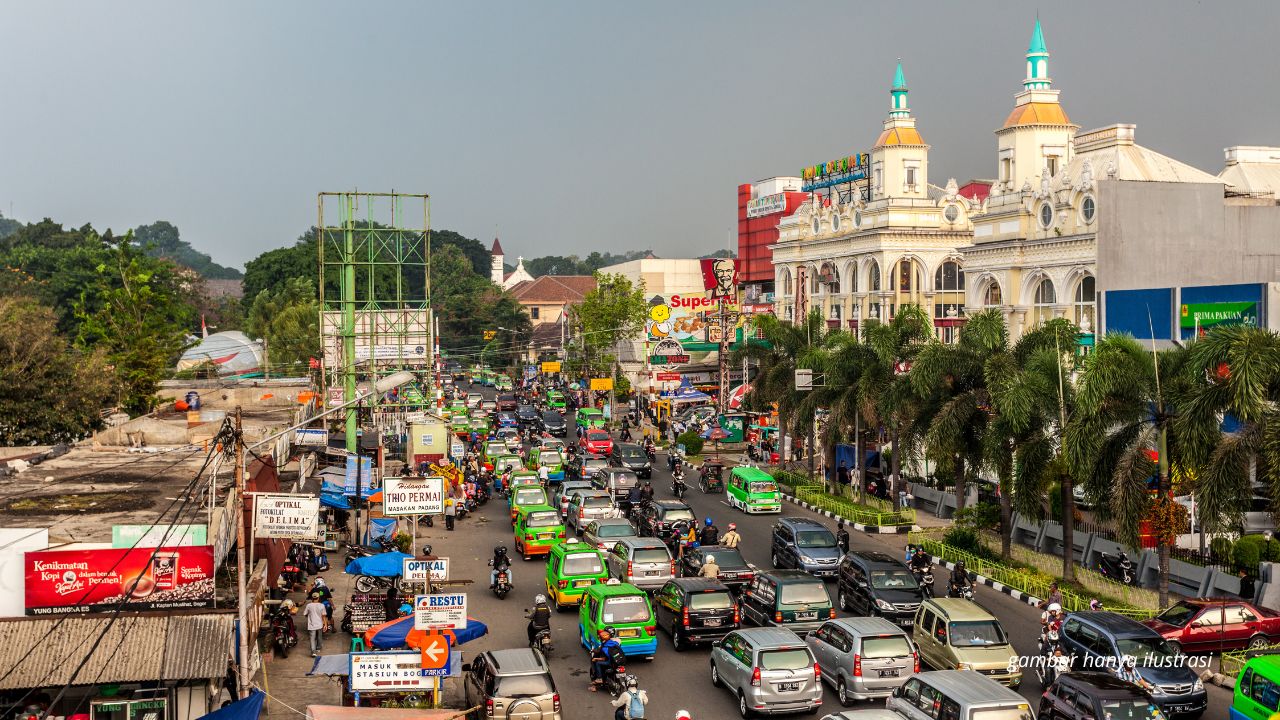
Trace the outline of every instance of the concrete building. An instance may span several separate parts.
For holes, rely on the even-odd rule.
[[[509,289],[511,294],[527,313],[535,329],[541,324],[561,322],[569,306],[581,302],[587,293],[595,288],[595,279],[591,276],[562,276],[544,275],[533,280],[525,281]]]
[[[771,247],[778,240],[778,226],[782,219],[791,214],[808,199],[808,195],[801,191],[802,179],[798,177],[773,177],[750,184],[738,185],[738,228],[737,273],[740,294],[744,312],[773,312],[775,278]]]

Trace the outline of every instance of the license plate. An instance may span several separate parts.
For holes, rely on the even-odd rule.
[[[800,683],[796,682],[790,682],[786,683],[779,683],[777,686],[779,691],[787,692],[790,691],[798,691],[800,688]]]
[[[579,580],[574,582],[574,587],[577,588],[589,587],[593,582],[590,580]]]
[[[636,629],[624,629],[619,630],[618,634],[620,638],[630,638],[637,637],[640,632]]]
[[[541,533],[537,535],[537,539],[542,540],[552,539],[555,535],[552,533]]]
[[[895,668],[896,669],[885,669],[879,670],[879,677],[885,678],[886,677],[899,677],[899,670]]]
[[[817,620],[817,611],[811,611],[809,612],[799,612],[795,613],[795,618],[802,621],[807,620]]]
[[[1185,713],[1190,712],[1194,709],[1192,705],[1171,705],[1167,707],[1167,711],[1171,713]]]
[[[900,624],[905,627],[912,627],[914,623],[913,618],[907,618],[900,621]]]
[[[719,627],[722,623],[722,619],[718,618],[709,618],[704,621],[704,625],[708,627]]]
[[[642,574],[647,577],[652,577],[661,575],[661,571],[646,571]]]

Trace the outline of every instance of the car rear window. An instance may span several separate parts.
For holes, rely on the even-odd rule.
[[[597,537],[608,538],[615,538],[630,537],[635,535],[635,530],[629,525],[619,524],[617,525],[607,525],[598,527],[596,533]]]
[[[791,583],[781,585],[780,602],[784,605],[811,604],[829,604],[830,600],[824,584],[820,579],[813,582]]]
[[[662,519],[667,522],[688,521],[693,521],[695,517],[691,510],[684,508],[667,509],[662,515]]]
[[[717,547],[713,552],[705,553],[712,555],[715,559],[717,565],[723,570],[730,569],[734,569],[746,567],[746,563],[740,554],[736,549]]]
[[[1199,611],[1200,607],[1183,603],[1178,603],[1156,617],[1160,621],[1176,627],[1183,627]]]
[[[539,464],[543,466],[552,466],[562,464],[563,461],[559,453],[554,451],[544,451],[539,454]]]
[[[888,636],[867,637],[863,638],[861,657],[866,658],[896,658],[910,656],[913,652],[910,644],[906,637],[901,635],[886,635]]]
[[[516,493],[516,503],[521,505],[530,504],[536,504],[540,502],[545,502],[545,492],[539,488],[533,488],[531,489],[519,489]]]
[[[530,675],[498,676],[497,681],[497,686],[494,693],[496,697],[507,698],[532,697],[554,693],[555,689],[549,676],[544,674]]]
[[[585,498],[581,507],[588,508],[602,508],[611,507],[611,498],[594,496]]]
[[[636,549],[634,557],[634,561],[644,563],[666,563],[670,561],[670,555],[665,549],[655,548],[646,548],[642,549]]]
[[[731,609],[734,605],[733,597],[728,592],[704,592],[691,595],[689,602],[689,606],[691,610],[720,610]]]
[[[542,511],[529,514],[526,521],[526,527],[549,527],[561,525],[561,522],[558,513],[554,511]]]
[[[563,565],[563,574],[568,575],[579,575],[598,574],[603,572],[603,566],[599,557],[593,553],[566,554]]]
[[[1154,717],[1160,717],[1155,704],[1140,700],[1103,700],[1102,705],[1106,720],[1148,720]]]
[[[760,653],[758,663],[759,667],[763,670],[802,670],[813,666],[812,658],[807,649],[792,649],[768,650]]]
[[[620,623],[634,623],[645,622],[650,619],[649,607],[645,597],[641,596],[620,596],[604,599],[602,621],[607,624]]]

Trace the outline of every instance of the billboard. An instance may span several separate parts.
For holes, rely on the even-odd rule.
[[[310,540],[323,538],[319,526],[320,500],[317,496],[285,494],[254,494],[253,502],[254,510],[254,536],[258,538],[279,538],[301,540]]]
[[[444,513],[444,477],[387,477],[383,489],[383,514],[390,516],[405,516]]]
[[[708,298],[717,301],[736,301],[737,293],[737,281],[736,260],[732,258],[704,258],[700,260],[704,286]]]
[[[1190,303],[1180,305],[1180,328],[1185,330],[1199,328],[1202,332],[1215,327],[1242,325],[1256,327],[1258,323],[1258,302],[1254,301]]]
[[[213,547],[206,545],[135,549],[53,550],[26,553],[24,562],[25,606],[27,615],[124,610],[137,611],[211,607],[214,599],[214,574]]]
[[[203,524],[184,525],[112,525],[112,548],[148,548],[162,546],[208,545],[207,526]]]
[[[865,179],[869,165],[869,154],[862,153],[836,159],[831,161],[804,168],[801,174],[803,181],[802,190],[806,192],[818,189]]]
[[[751,199],[747,204],[747,217],[752,218],[761,217],[784,212],[786,208],[786,193],[779,193],[777,194],[767,195]]]

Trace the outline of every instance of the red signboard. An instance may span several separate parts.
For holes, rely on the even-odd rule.
[[[116,610],[150,610],[211,607],[214,599],[214,571],[213,548],[207,545],[152,548],[124,548],[27,552],[25,556],[25,606],[28,616],[71,612],[98,612]]]
[[[682,376],[677,372],[660,372],[655,374],[658,381],[680,381]]]

